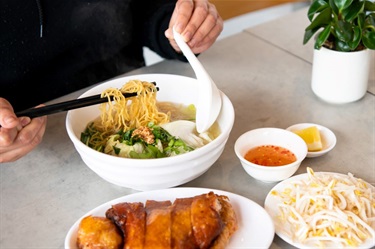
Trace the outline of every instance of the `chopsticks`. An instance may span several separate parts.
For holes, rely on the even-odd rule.
[[[21,111],[16,113],[17,117],[26,116],[32,118],[53,114],[70,110],[89,106],[107,102],[109,98],[101,98],[101,94],[86,97],[72,100],[49,105],[37,108],[32,108]],[[123,95],[127,98],[137,96],[136,92],[132,93],[126,93]],[[156,87],[156,90],[159,91],[159,87]],[[113,97],[110,97],[111,101],[113,101]],[[153,82],[154,86],[156,84]]]

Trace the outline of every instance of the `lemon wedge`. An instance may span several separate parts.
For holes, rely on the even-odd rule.
[[[316,126],[312,126],[300,130],[292,131],[301,137],[306,143],[308,148],[308,151],[318,151],[322,150],[322,145],[320,133],[317,127]]]

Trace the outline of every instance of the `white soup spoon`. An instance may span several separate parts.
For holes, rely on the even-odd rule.
[[[174,38],[177,44],[185,56],[192,67],[195,73],[198,83],[198,100],[196,104],[196,128],[199,133],[206,132],[213,124],[216,120],[220,112],[222,103],[221,93],[220,92],[215,84],[200,62],[187,44],[181,35],[173,29]]]

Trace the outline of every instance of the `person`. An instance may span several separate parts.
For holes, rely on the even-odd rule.
[[[145,65],[142,49],[145,45],[165,58],[186,61],[173,38],[172,28],[182,35],[195,54],[202,53],[213,44],[223,29],[223,21],[213,4],[206,0],[87,0],[45,1],[41,0],[21,2],[1,0],[1,10],[0,63],[2,70],[0,77],[0,163],[16,161],[34,149],[41,141],[46,129],[47,117],[30,118],[15,116],[17,111],[41,105],[45,102]]]

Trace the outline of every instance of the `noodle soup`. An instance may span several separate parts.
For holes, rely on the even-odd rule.
[[[170,157],[186,153],[194,150],[207,144],[217,137],[220,133],[218,125],[214,124],[211,129],[204,133],[198,134],[195,128],[195,109],[194,105],[185,105],[168,102],[156,102],[156,86],[149,82],[134,80],[125,84],[120,90],[114,89],[108,89],[102,93],[102,97],[113,97],[114,101],[100,105],[101,116],[89,123],[86,128],[81,134],[81,141],[90,147],[100,152],[121,157],[142,159]],[[125,98],[122,93],[137,92],[137,96],[129,98]]]
[[[234,122],[235,114],[233,106],[229,98],[222,92],[222,108],[216,124],[219,129],[220,134],[212,141],[200,148],[181,155],[147,160],[126,158],[106,154],[92,149],[80,141],[81,134],[86,128],[87,124],[93,121],[101,115],[98,106],[91,106],[68,111],[66,118],[66,127],[67,133],[84,164],[97,175],[105,181],[118,186],[143,191],[168,188],[178,186],[191,181],[207,172],[221,156],[227,144]],[[164,74],[143,74],[141,75],[133,75],[121,77],[102,83],[88,90],[81,95],[80,98],[100,94],[109,88],[114,87],[120,89],[127,81],[135,79],[140,79],[144,81],[155,82],[160,89],[157,93],[157,101],[176,103],[181,104],[186,107],[197,102],[197,91],[199,83],[196,79],[180,75]],[[187,120],[165,122],[164,126],[173,122],[183,123]]]

